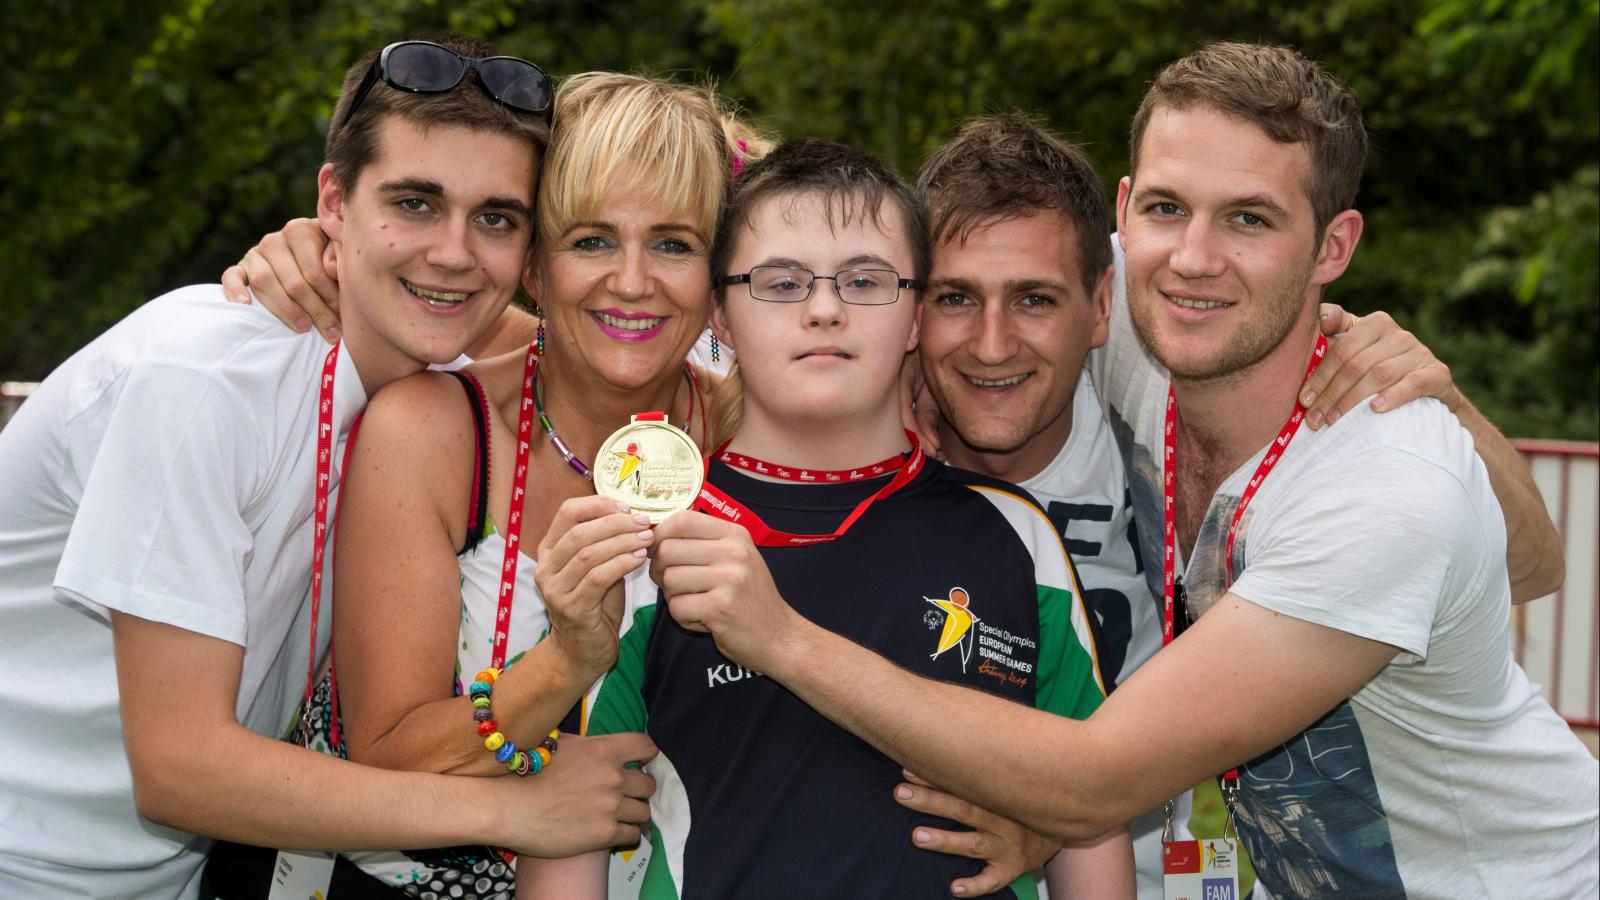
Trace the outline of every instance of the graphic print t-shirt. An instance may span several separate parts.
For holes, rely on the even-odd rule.
[[[646,729],[661,751],[649,767],[656,779],[648,869],[642,873],[642,897],[948,897],[950,880],[978,872],[978,862],[917,849],[910,840],[912,826],[929,820],[894,803],[891,790],[901,779],[899,765],[816,713],[776,682],[723,658],[709,636],[685,631],[655,604],[630,609],[617,665],[599,688],[585,723],[589,734]],[[1040,509],[1016,489],[941,466],[927,466],[905,488],[874,505],[839,541],[803,547],[761,549],[780,594],[804,616],[923,676],[960,683],[1063,715],[1084,718],[1104,698],[1075,574],[1054,529]],[[859,501],[883,485],[882,478],[854,484],[776,484],[752,479],[716,462],[711,481],[778,529],[804,533],[830,533]],[[1030,895],[1032,880],[1025,877],[1015,889]]]
[[[1470,438],[1441,403],[1424,399],[1380,416],[1361,404],[1330,428],[1300,430],[1256,495],[1239,527],[1231,582],[1225,569],[1225,535],[1240,496],[1266,448],[1225,479],[1208,508],[1190,559],[1180,561],[1192,616],[1199,618],[1228,591],[1263,608],[1399,648],[1398,656],[1361,689],[1299,735],[1240,767],[1239,828],[1263,886],[1276,897],[1595,897],[1600,768],[1510,657],[1504,520]],[[1144,559],[1161,559],[1161,445],[1169,376],[1145,355],[1131,326],[1119,264],[1110,343],[1095,364],[1095,377],[1124,458],[1140,530]],[[1159,596],[1161,571],[1145,572]]]

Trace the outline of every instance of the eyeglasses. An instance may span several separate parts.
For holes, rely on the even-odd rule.
[[[538,115],[550,122],[553,92],[550,78],[539,66],[518,57],[500,56],[479,59],[464,57],[441,45],[424,41],[405,41],[387,45],[366,74],[338,127],[343,130],[379,79],[395,89],[416,93],[442,93],[455,89],[470,68],[478,72],[481,86],[493,99],[515,110]]]
[[[756,266],[749,273],[723,276],[717,279],[717,287],[747,283],[753,299],[778,303],[802,302],[809,298],[816,280],[833,280],[837,295],[842,302],[854,305],[887,305],[897,301],[901,289],[918,289],[921,285],[914,279],[900,278],[897,271],[890,269],[846,269],[831,275],[818,275],[805,268],[784,266]]]

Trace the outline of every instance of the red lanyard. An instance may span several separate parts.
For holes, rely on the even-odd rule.
[[[908,429],[905,433],[912,449],[894,476],[885,486],[861,501],[834,531],[828,534],[795,534],[772,529],[755,513],[707,481],[703,485],[693,508],[741,525],[747,529],[756,545],[766,547],[801,546],[830,542],[843,536],[872,505],[898,491],[911,481],[922,468],[925,458],[916,435]],[[721,456],[727,445],[725,444],[712,455]]]
[[[530,344],[527,350],[516,437],[516,457],[505,538],[506,545],[500,585],[490,668],[501,669],[505,664],[510,617],[519,557],[518,551],[525,494],[534,410],[534,387],[537,362],[536,346]]]
[[[331,484],[331,454],[334,437],[332,416],[337,355],[340,345],[335,345],[326,356],[319,391],[314,519],[314,538],[309,651],[307,681],[302,707],[302,732],[306,730],[313,694],[317,630],[322,589],[327,528],[327,507]],[[340,747],[340,723],[336,676],[330,651],[331,722],[328,736],[332,746]],[[341,463],[341,478],[349,472],[351,456],[362,420],[362,414],[358,414],[352,422]],[[335,534],[339,515],[335,510]]]
[[[328,498],[331,488],[331,457],[333,441],[333,397],[338,348],[336,344],[326,356],[319,390],[310,635],[310,644],[303,716],[309,712],[314,688],[316,637],[325,562]],[[502,668],[504,663],[517,564],[533,411],[533,375],[536,364],[534,349],[529,346],[519,410],[516,463],[506,537],[506,552],[498,600],[491,668]],[[340,744],[340,722],[336,682],[330,653],[330,676],[332,680],[330,743],[336,747]],[[343,455],[341,474],[346,476],[361,420],[359,415],[353,422]],[[335,532],[339,515],[335,512]]]
[[[309,709],[314,683],[317,626],[323,580],[328,497],[331,489],[331,455],[334,438],[333,423],[334,387],[338,354],[340,345],[336,344],[326,355],[320,382],[316,442],[317,446],[313,541],[313,563],[311,589],[310,645],[305,695],[305,708]],[[355,443],[351,439],[347,444],[342,474],[347,471],[350,448]]]
[[[728,465],[788,481],[831,483],[851,482],[884,475],[898,470],[904,466],[906,459],[898,454],[868,466],[843,470],[818,470],[779,465],[734,452],[725,450],[716,455],[719,460]]]
[[[1164,499],[1163,647],[1174,640],[1175,599],[1176,505],[1175,491],[1177,410],[1175,392],[1169,384],[1165,416],[1163,489]],[[1306,410],[1297,400],[1291,414],[1244,489],[1234,513],[1227,533],[1224,577],[1225,585],[1231,585],[1234,556],[1234,544],[1244,513],[1267,476],[1279,460],[1301,425]],[[1319,335],[1305,374],[1307,379],[1324,359],[1327,347],[1326,337]],[[1226,781],[1237,780],[1237,769],[1232,769],[1223,776]]]

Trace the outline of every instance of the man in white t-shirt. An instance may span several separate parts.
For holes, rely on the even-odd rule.
[[[930,439],[951,463],[1013,481],[1028,490],[1048,512],[1077,564],[1091,616],[1102,675],[1113,688],[1161,647],[1161,571],[1144,566],[1121,454],[1091,377],[1083,377],[1086,359],[1095,370],[1107,352],[1113,245],[1099,238],[1110,226],[1110,203],[1088,159],[1026,116],[1014,113],[972,118],[956,139],[933,153],[919,172],[918,188],[930,211],[935,249],[919,348],[930,393],[941,411]],[[1408,352],[1432,389],[1458,403],[1462,421],[1472,430],[1497,482],[1510,523],[1528,520],[1518,552],[1536,562],[1552,558],[1543,543],[1557,540],[1539,495],[1516,451],[1454,390],[1445,368],[1403,335],[1380,348],[1403,357]],[[1141,897],[1161,897],[1163,808],[1158,807],[1133,820]],[[1551,566],[1522,565],[1524,600],[1548,592]],[[1184,838],[1190,808],[1188,791],[1173,800],[1174,836]],[[1367,330],[1395,330],[1379,316],[1338,341],[1370,346]],[[1351,406],[1373,393],[1363,381],[1341,403]],[[1111,337],[1136,342],[1130,329],[1120,328]],[[1327,384],[1336,365],[1329,363],[1320,383]]]
[[[1600,886],[1595,867],[1600,769],[1509,657],[1506,522],[1470,436],[1442,404],[1426,399],[1385,416],[1357,407],[1325,429],[1283,437],[1317,339],[1317,299],[1350,262],[1362,226],[1353,204],[1366,143],[1357,105],[1349,90],[1290,50],[1216,44],[1173,65],[1156,80],[1135,123],[1133,175],[1122,184],[1117,213],[1127,253],[1126,297],[1110,321],[1125,332],[1092,364],[1125,464],[1155,591],[1164,594],[1165,556],[1190,590],[1193,627],[1121,685],[1086,724],[1056,719],[917,678],[807,623],[763,590],[668,598],[674,615],[711,632],[726,655],[785,684],[803,700],[938,785],[1054,834],[1086,839],[1229,767],[1241,766],[1240,827],[1264,886],[1282,896],[1592,896]],[[1257,493],[1239,524],[1230,567],[1227,534],[1246,488]],[[1174,389],[1173,448],[1165,448],[1169,384]],[[973,373],[986,387],[1016,377],[999,371]],[[1163,541],[1167,507],[1173,510],[1173,544]],[[1169,466],[1176,484],[1163,500]]]
[[[504,310],[525,267],[540,157],[548,138],[549,83],[513,87],[467,68],[495,50],[479,41],[449,37],[397,53],[368,53],[346,76],[319,177],[319,215],[345,288],[344,339],[334,352],[316,336],[290,333],[263,310],[222,303],[217,285],[185,288],[148,303],[62,364],[0,433],[0,780],[0,896],[193,897],[209,837],[300,849],[438,846],[487,841],[547,854],[608,845],[636,834],[651,783],[621,765],[650,751],[646,742],[564,748],[558,774],[532,779],[460,778],[369,769],[279,742],[296,708],[308,655],[315,506],[337,488],[344,435],[372,392],[397,377],[458,357]],[[455,85],[429,82],[418,61],[462,67]],[[325,648],[329,631],[325,602],[315,652]]]

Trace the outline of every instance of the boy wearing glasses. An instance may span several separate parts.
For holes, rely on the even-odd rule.
[[[467,38],[394,44],[349,69],[318,177],[318,213],[345,290],[342,344],[287,332],[264,310],[223,303],[214,284],[182,289],[148,303],[56,369],[0,436],[0,659],[0,895],[122,897],[196,896],[207,836],[291,848],[443,846],[480,840],[547,854],[623,842],[636,835],[651,781],[620,766],[651,751],[637,738],[567,750],[559,778],[490,780],[369,770],[277,742],[292,718],[310,634],[326,649],[328,622],[315,629],[315,596],[347,435],[370,394],[395,378],[456,359],[505,310],[524,267],[540,158],[548,138],[549,82],[537,67]]]

